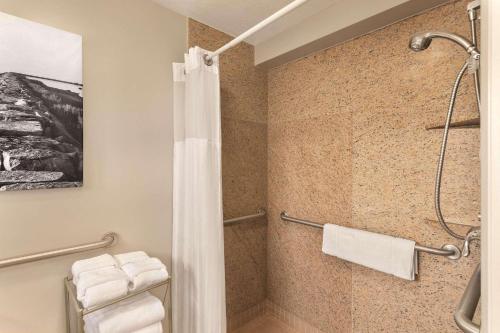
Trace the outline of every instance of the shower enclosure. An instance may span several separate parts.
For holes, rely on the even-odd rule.
[[[479,123],[484,115],[480,111],[480,51],[478,45],[478,4],[461,0],[449,3],[340,45],[270,69],[253,67],[253,46],[240,44],[220,55],[222,102],[223,189],[225,219],[239,221],[225,227],[226,282],[229,326],[232,330],[251,318],[267,312],[275,313],[290,324],[299,323],[314,332],[417,331],[458,332],[453,317],[460,303],[457,319],[471,316],[478,300],[479,262],[479,218]],[[409,284],[363,267],[321,254],[321,227],[325,222],[416,240],[421,262],[417,281]],[[223,49],[232,37],[190,20],[190,44],[213,50]],[[238,216],[252,216],[262,206],[268,214],[242,223]],[[477,325],[469,323],[473,333]]]

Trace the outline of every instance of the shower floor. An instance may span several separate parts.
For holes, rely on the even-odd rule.
[[[237,329],[232,331],[232,333],[293,333],[297,333],[297,332],[278,319],[271,315],[264,315],[254,319],[243,326]]]

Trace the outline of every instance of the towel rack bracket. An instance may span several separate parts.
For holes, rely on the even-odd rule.
[[[108,232],[104,234],[102,240],[105,241],[111,241],[104,247],[106,248],[114,246],[118,241],[118,234],[114,232]]]
[[[450,255],[447,256],[447,258],[453,260],[457,260],[461,258],[461,252],[459,248],[455,245],[451,244],[447,244],[442,247],[443,250],[453,251],[454,253]]]

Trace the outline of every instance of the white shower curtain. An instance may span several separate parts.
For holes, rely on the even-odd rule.
[[[173,64],[174,76],[174,166],[173,189],[173,240],[172,317],[173,333],[226,333],[225,282],[222,205],[220,100],[218,58],[214,58],[211,67],[204,64],[203,55],[209,52],[195,46],[185,56],[185,64]]]

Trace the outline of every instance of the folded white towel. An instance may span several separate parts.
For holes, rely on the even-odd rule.
[[[163,328],[161,322],[159,322],[152,325],[145,327],[145,328],[134,331],[133,333],[163,333]]]
[[[138,290],[159,282],[164,281],[168,278],[168,273],[166,267],[159,259],[155,258],[148,258],[148,259],[136,262],[129,263],[122,266],[122,269],[128,277],[129,281],[129,290],[133,291]]]
[[[71,271],[73,278],[73,282],[75,285],[78,283],[79,277],[81,273],[97,269],[108,267],[118,267],[118,263],[116,261],[110,254],[104,254],[99,256],[74,262],[72,266]]]
[[[115,258],[120,267],[126,264],[145,260],[149,258],[149,256],[143,251],[133,251],[135,252],[131,252],[115,255]]]
[[[112,299],[126,295],[128,291],[128,278],[124,272],[118,268],[112,267],[106,267],[101,269],[96,269],[80,273],[78,283],[76,284],[77,294],[77,299],[82,302],[82,305],[87,308]]]
[[[164,309],[160,300],[148,293],[145,293],[117,303],[103,309],[91,313],[84,317],[85,323],[85,332],[90,333],[125,333],[138,332],[143,333],[142,329],[145,329],[162,321],[165,315]],[[149,333],[151,331],[144,331]]]
[[[100,284],[96,286],[92,287],[87,290],[86,294],[81,301],[84,308],[89,308],[103,303],[126,295],[128,291],[128,280],[116,280]]]
[[[77,298],[79,299],[85,296],[88,289],[97,285],[105,283],[110,281],[121,280],[128,280],[128,278],[124,272],[118,268],[112,267],[105,267],[107,268],[98,269],[86,272],[80,273],[80,278],[76,286],[77,290]]]
[[[324,225],[323,240],[323,245],[322,249],[324,253],[377,270],[408,280],[415,280],[416,265],[415,242],[410,240],[403,239],[356,229],[329,224]]]

